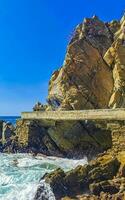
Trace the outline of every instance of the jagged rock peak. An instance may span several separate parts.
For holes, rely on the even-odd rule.
[[[74,33],[72,38],[70,42],[71,45],[74,41],[79,40],[86,38],[88,39],[90,43],[100,50],[100,53],[104,54],[107,49],[113,41],[112,42],[112,37],[111,33],[105,23],[99,19],[100,18],[95,15],[91,18],[85,18],[82,23],[77,26]],[[104,43],[103,39],[104,40],[106,40],[106,46],[105,44],[103,47],[102,42]],[[100,37],[102,37],[102,41],[101,42]]]
[[[125,20],[125,11],[120,21],[121,25]]]
[[[125,107],[125,54],[125,20],[123,15],[121,22],[119,20],[115,20],[106,23],[100,20],[96,15],[91,18],[85,18],[82,23],[77,26],[74,33],[72,38],[68,46],[63,66],[57,71],[53,74],[49,84],[49,92],[48,99],[51,109],[63,109],[67,110],[74,109],[87,109],[108,108]]]

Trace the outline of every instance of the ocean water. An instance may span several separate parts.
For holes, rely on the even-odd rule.
[[[24,154],[0,154],[0,200],[33,200],[38,187],[40,183],[39,182],[41,178],[44,174],[48,172],[52,172],[55,169],[60,167],[66,171],[67,171],[74,168],[79,165],[83,165],[87,163],[87,159],[85,158],[81,160],[76,160],[68,159],[53,157],[47,157],[37,156],[35,159],[32,155]],[[45,192],[49,200],[55,200],[54,194],[52,192],[49,186],[50,185],[45,185],[44,180],[43,180],[41,184],[44,184],[44,187],[46,191],[43,191],[43,196]]]
[[[7,122],[12,122],[10,123],[15,124],[17,119],[20,119],[20,116],[0,116],[0,120],[3,120]]]
[[[68,159],[53,157],[46,157],[38,156],[34,158],[32,155],[26,154],[6,154],[0,153],[0,200],[33,200],[38,187],[41,183],[44,187],[43,195],[41,199],[45,199],[44,198],[47,194],[46,199],[51,200],[55,200],[54,194],[53,193],[49,185],[45,184],[44,180],[40,181],[41,177],[46,173],[52,172],[54,170],[59,167],[66,171],[70,170],[74,168],[79,165],[83,165],[87,163],[87,158],[86,158],[79,160]],[[11,123],[15,124],[16,120],[20,117],[0,117],[0,119],[11,122]]]

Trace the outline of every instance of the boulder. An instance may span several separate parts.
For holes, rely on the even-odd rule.
[[[111,194],[115,194],[120,191],[120,189],[121,183],[123,184],[125,179],[119,184],[118,185],[119,181],[117,179],[116,184],[112,185],[116,182],[111,181],[108,182],[108,180],[112,180],[114,176],[116,176],[118,172],[120,165],[119,160],[118,162],[117,158],[113,158],[112,155],[105,155],[99,157],[92,161],[87,165],[83,166],[79,166],[74,169],[70,171],[65,173],[60,169],[58,169],[51,173],[44,176],[45,181],[50,184],[51,187],[57,199],[60,199],[66,196],[73,197],[73,196],[77,196],[79,194],[86,193],[86,191],[89,191],[93,193],[91,194],[98,195],[102,192],[106,192],[109,190],[110,195]]]

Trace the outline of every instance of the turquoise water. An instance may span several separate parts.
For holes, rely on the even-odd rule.
[[[33,200],[35,194],[38,187],[40,178],[47,172],[50,172],[59,167],[60,167],[66,171],[67,171],[74,168],[79,165],[83,165],[87,163],[87,159],[86,158],[81,160],[73,160],[61,158],[53,157],[44,157],[38,156],[35,158],[31,156],[33,155],[23,154],[0,154],[0,200]],[[46,186],[47,193],[48,197],[48,200],[55,200],[55,198],[49,186],[47,184]]]
[[[0,200],[33,200],[39,184],[44,184],[45,191],[43,192],[43,196],[48,195],[46,199],[51,200],[55,200],[54,194],[52,192],[49,186],[44,183],[44,179],[41,183],[39,182],[42,176],[46,173],[52,172],[56,168],[60,167],[66,171],[67,171],[74,168],[79,165],[83,165],[87,163],[87,159],[85,158],[81,160],[74,160],[61,158],[53,157],[45,157],[37,156],[35,159],[32,155],[24,154],[6,154],[0,153]],[[1,115],[0,119],[11,122],[11,123],[15,124],[16,120],[20,117],[7,117],[9,116],[3,117]]]

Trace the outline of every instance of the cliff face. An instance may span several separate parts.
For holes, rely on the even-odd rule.
[[[113,21],[110,23],[104,23],[95,16],[90,19],[85,19],[83,23],[77,26],[73,37],[68,46],[64,63],[60,70],[57,70],[52,76],[49,86],[49,92],[48,101],[49,105],[48,109],[57,109],[66,110],[77,109],[75,110],[84,109],[111,108],[125,107],[125,16],[119,21]],[[52,190],[57,200],[72,200],[74,199],[85,200],[121,199],[125,199],[125,125],[124,121],[119,121],[115,120],[108,122],[108,120],[100,123],[96,121],[92,122],[88,121],[60,122],[56,122],[54,126],[48,128],[48,133],[49,135],[59,148],[68,153],[71,151],[74,156],[77,151],[79,155],[82,151],[84,156],[91,154],[90,159],[94,153],[103,152],[102,154],[98,154],[95,159],[90,161],[87,165],[78,167],[68,172],[58,169],[51,173],[44,176],[45,181],[50,184]],[[41,196],[42,186],[39,186],[34,200],[38,200]]]
[[[87,18],[82,23],[77,26],[73,36],[67,48],[67,52],[63,66],[58,70],[54,72],[49,84],[48,106],[47,109],[76,110],[89,109],[125,107],[125,41],[125,21],[124,16],[121,21],[114,21],[107,23],[102,22],[98,17],[94,16],[93,18]],[[49,147],[44,138],[49,138],[50,143],[56,148],[67,154],[73,155],[74,153],[80,154],[79,151],[83,154],[88,154],[91,150],[93,154],[104,151],[111,146],[111,140],[110,133],[98,128],[98,124],[96,122],[92,123],[80,121],[63,121],[53,123],[55,124],[48,126],[41,134],[41,126],[45,127],[45,125],[40,125],[35,122],[27,125],[25,121],[17,124],[17,134],[19,139],[19,143],[22,143],[22,139],[26,138],[26,142],[23,142],[23,146],[37,146],[42,150],[42,146],[46,146],[47,153],[52,155],[53,151]],[[38,104],[35,109],[39,107],[41,109],[40,105]],[[37,134],[38,140],[35,139]],[[35,130],[34,132],[33,126],[35,126]]]
[[[121,107],[125,107],[125,20],[123,20],[121,24],[121,28],[115,33],[116,39],[112,45],[108,50],[105,55],[104,58],[107,63],[112,70],[114,82],[113,92],[109,102],[109,106],[112,108]]]
[[[93,18],[88,18],[84,20],[81,24],[77,26],[73,36],[68,46],[66,55],[64,63],[60,70],[54,72],[50,81],[49,85],[49,89],[48,102],[50,106],[50,109],[62,109],[66,110],[75,109],[92,109],[113,107],[125,107],[124,98],[124,81],[125,73],[124,75],[125,61],[125,46],[124,42],[125,36],[125,21],[124,16],[121,21],[113,21],[109,23],[105,23],[101,21],[98,17],[94,16]]]

